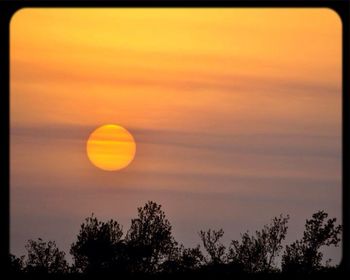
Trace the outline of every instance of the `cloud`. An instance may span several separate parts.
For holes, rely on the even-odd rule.
[[[16,80],[23,84],[28,83],[48,83],[60,85],[65,84],[81,84],[85,85],[93,82],[93,84],[114,87],[137,87],[148,88],[157,87],[182,91],[202,92],[203,91],[214,90],[220,94],[220,92],[232,92],[243,91],[247,94],[258,91],[265,92],[270,92],[274,94],[281,92],[285,95],[294,95],[295,98],[309,96],[313,96],[319,98],[322,96],[335,96],[337,93],[340,100],[341,96],[341,85],[339,81],[329,80],[322,80],[311,77],[293,77],[281,74],[277,75],[270,71],[270,74],[259,72],[255,74],[249,73],[235,73],[230,74],[224,73],[210,73],[198,67],[190,71],[161,69],[143,66],[126,66],[120,65],[115,66],[115,71],[108,70],[97,72],[80,69],[74,72],[69,65],[57,67],[36,61],[34,63],[16,59],[11,62],[19,69],[15,72],[16,76]],[[281,65],[271,62],[253,60],[247,57],[246,62],[240,57],[240,63],[249,63],[258,64],[261,69],[268,68],[279,69]],[[185,54],[178,58],[184,61],[195,60],[193,54]],[[176,58],[176,54],[171,54],[161,53],[160,56]],[[205,60],[208,56],[210,60],[216,60],[212,56],[204,54],[200,59]],[[222,59],[222,63],[228,62],[217,55],[216,63]],[[41,73],[47,73],[45,81],[43,81]],[[233,64],[237,63],[237,58],[233,58],[231,62]]]
[[[292,133],[287,131],[284,133],[273,132],[269,133],[239,133],[229,132],[225,134],[213,132],[196,132],[172,130],[134,128],[128,128],[135,138],[138,144],[161,145],[172,146],[189,149],[200,149],[208,151],[214,151],[218,153],[249,154],[276,156],[299,157],[318,157],[340,159],[341,155],[341,140],[340,135],[334,135],[309,132]],[[11,125],[11,143],[16,144],[25,145],[25,143],[35,143],[39,144],[56,143],[60,141],[76,141],[84,143],[95,127],[87,125],[63,124],[41,125]]]

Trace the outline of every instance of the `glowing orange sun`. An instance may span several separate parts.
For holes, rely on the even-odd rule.
[[[92,164],[101,169],[109,171],[113,171],[120,170],[128,166],[134,159],[136,151],[136,143],[131,133],[121,126],[112,124],[106,124],[108,125],[103,125],[94,130],[90,135],[87,141],[87,154]]]

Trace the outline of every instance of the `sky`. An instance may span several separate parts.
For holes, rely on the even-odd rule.
[[[126,232],[139,207],[151,200],[160,203],[172,225],[175,238],[186,246],[194,246],[200,242],[198,232],[202,229],[225,229],[223,242],[227,245],[247,230],[256,231],[281,213],[290,215],[289,228],[285,245],[301,237],[306,219],[320,209],[341,220],[341,20],[331,9],[310,8],[220,9],[208,8],[186,9],[62,9],[28,8],[17,11],[11,21],[10,32],[10,250],[17,255],[25,254],[24,245],[28,239],[41,237],[45,240],[54,240],[67,254],[79,231],[80,224],[93,212],[101,220],[113,218],[122,224]],[[117,124],[127,129],[136,141],[136,156],[128,167],[118,171],[104,171],[91,164],[86,153],[86,142],[91,132],[103,124]],[[331,248],[325,253],[337,263],[341,257],[341,248]]]

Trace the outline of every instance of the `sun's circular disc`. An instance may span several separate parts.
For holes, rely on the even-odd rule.
[[[136,143],[131,133],[121,126],[113,124],[106,124],[108,125],[103,125],[94,130],[90,135],[87,141],[87,155],[92,164],[101,169],[109,171],[114,171],[122,169],[128,166],[134,159],[136,151]]]

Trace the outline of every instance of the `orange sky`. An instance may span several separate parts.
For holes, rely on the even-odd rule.
[[[36,221],[38,229],[67,246],[71,239],[53,228],[50,220],[60,219],[69,213],[73,216],[71,231],[92,211],[106,217],[120,214],[125,221],[145,199],[156,197],[166,206],[180,237],[190,242],[202,224],[212,225],[220,214],[228,233],[246,225],[251,227],[285,210],[301,221],[294,226],[300,229],[305,218],[320,207],[325,207],[331,214],[340,217],[341,181],[341,21],[334,11],[327,9],[158,9],[21,9],[12,18],[10,29],[11,151],[11,223],[12,248],[19,251],[25,239],[38,233],[33,229],[27,234],[21,225]],[[94,168],[88,161],[85,151],[86,138],[96,127],[109,123],[116,123],[128,129],[137,140],[137,153],[133,163],[123,172],[107,174]],[[197,214],[207,210],[203,201],[206,194],[211,196],[214,210],[205,219]]]
[[[185,129],[192,130],[198,128],[198,119],[187,108],[192,106],[195,97],[197,110],[210,106],[211,110],[218,110],[250,119],[273,118],[282,114],[289,118],[300,119],[318,118],[318,113],[327,114],[326,119],[336,120],[339,116],[330,114],[322,103],[313,109],[306,103],[288,96],[289,110],[284,110],[286,96],[276,92],[270,92],[268,101],[256,87],[268,87],[272,83],[316,84],[320,87],[335,87],[339,89],[340,83],[341,37],[340,18],[330,9],[247,9],[174,9],[155,9],[151,10],[133,9],[68,10],[23,9],[16,13],[11,22],[11,104],[15,122],[42,123],[44,118],[49,124],[53,122],[86,124],[110,122],[111,117],[128,126],[176,129],[184,129],[183,121],[186,117]],[[226,107],[221,103],[223,98],[227,98]],[[26,91],[25,97],[15,93]],[[261,106],[269,106],[268,114]],[[162,120],[165,114],[171,122]],[[252,96],[245,98],[247,90]],[[209,84],[204,89],[201,83]],[[180,107],[182,116],[177,116]],[[230,96],[222,97],[229,91]],[[335,102],[328,98],[325,102]],[[235,87],[233,93],[229,87]],[[27,110],[29,105],[33,110]]]

